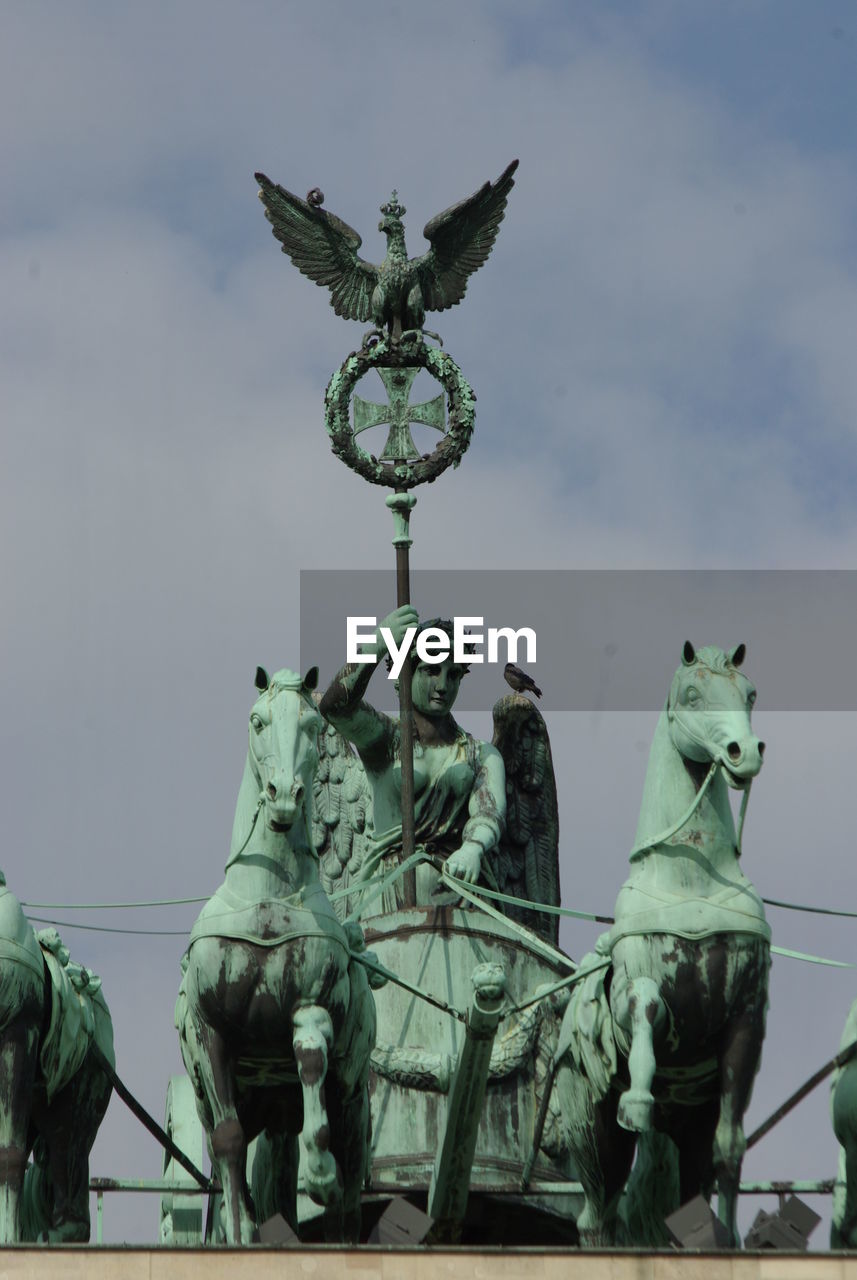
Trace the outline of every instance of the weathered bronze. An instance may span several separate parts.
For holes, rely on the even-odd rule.
[[[355,395],[353,399],[354,423],[353,436],[376,425],[390,424],[390,432],[384,449],[379,456],[382,461],[412,460],[421,456],[415,445],[410,432],[410,423],[429,425],[444,434],[446,427],[443,396],[438,396],[427,402],[419,404],[409,404],[410,390],[419,371],[417,367],[407,366],[403,368],[378,368],[379,375],[387,391],[389,404],[381,404],[367,401]]]
[[[394,191],[390,201],[381,206],[382,219],[378,229],[387,236],[387,255],[379,266],[359,258],[360,236],[342,220],[320,207],[317,199],[307,202],[256,172],[260,196],[274,234],[299,270],[318,284],[331,288],[331,304],[338,315],[362,322],[370,320],[397,341],[407,330],[422,330],[426,311],[445,309],[462,301],[469,276],[486,261],[496,238],[518,163],[515,159],[494,184],[486,182],[476,193],[433,218],[423,230],[432,247],[420,257],[408,260],[402,220],[406,212]]]
[[[360,1196],[367,1166],[369,1125],[368,1072],[375,1031],[375,1009],[365,971],[350,958],[360,927],[352,926],[349,940],[323,889],[310,830],[309,804],[318,757],[317,737],[323,723],[310,694],[318,677],[315,668],[305,679],[286,669],[269,678],[261,668],[257,671],[257,698],[250,715],[248,754],[237,804],[231,851],[224,883],[202,911],[193,929],[176,1014],[182,1051],[224,1193],[227,1242],[246,1243],[255,1238],[259,1224],[246,1180],[247,1143],[265,1129],[277,1175],[274,1207],[296,1229],[298,1134],[303,1147],[302,1171],[309,1196],[326,1207],[326,1230],[330,1239],[359,1239]]]
[[[469,276],[483,264],[493,247],[518,162],[513,160],[494,185],[488,182],[470,197],[440,214],[426,225],[425,234],[433,247],[419,259],[407,260],[402,219],[406,211],[395,194],[381,209],[383,217],[378,229],[387,235],[387,256],[378,267],[359,258],[360,238],[351,227],[322,208],[324,196],[314,187],[303,201],[258,172],[259,194],[276,237],[302,274],[330,288],[336,314],[361,321],[372,319],[378,328],[364,337],[361,352],[353,353],[331,380],[326,393],[326,421],[336,454],[366,479],[393,487],[398,497],[419,483],[436,479],[450,464],[457,466],[468,445],[473,425],[474,394],[455,364],[442,351],[425,348],[423,326],[426,310],[442,310],[462,301]],[[400,761],[403,853],[407,860],[414,855],[413,723],[411,703],[412,658],[405,656],[400,707]],[[433,453],[421,459],[411,437],[408,423],[418,419],[443,431],[443,405],[434,400],[409,412],[406,394],[420,366],[443,384],[448,396],[449,428]],[[405,509],[399,501],[394,507],[398,607],[410,605],[408,520],[413,501]],[[356,398],[353,425],[348,416],[355,383],[371,367],[378,368],[390,396],[389,410]],[[380,460],[361,449],[354,439],[360,431],[387,420],[393,428]],[[405,901],[413,903],[415,890],[411,872],[404,881]]]
[[[503,698],[495,709],[495,739],[499,746],[477,741],[459,727],[452,714],[461,679],[467,670],[449,657],[440,663],[417,663],[412,682],[416,744],[415,837],[419,844],[444,862],[447,870],[468,884],[480,879],[491,888],[518,897],[554,904],[559,902],[558,831],[555,784],[544,722],[532,703],[518,694]],[[381,871],[390,871],[405,859],[402,836],[404,804],[400,779],[400,723],[371,707],[364,697],[374,670],[387,652],[380,630],[386,627],[400,646],[407,628],[418,625],[417,611],[407,605],[387,617],[376,631],[373,662],[345,666],[334,678],[319,706],[326,719],[356,746],[370,785],[373,818],[371,836],[360,848],[361,861],[349,860],[347,883],[357,888]],[[398,881],[385,893],[383,907],[390,911],[413,905],[438,905],[438,871],[427,863],[417,869],[416,903],[407,900]],[[530,911],[523,917],[531,929],[556,942],[557,919]],[[451,632],[450,624],[435,620],[423,625]],[[507,821],[507,793],[511,800],[511,821]]]
[[[854,1249],[857,1245],[857,1056],[853,1053],[857,1042],[857,999],[850,1008],[841,1039],[839,1057],[844,1058],[847,1051],[852,1050],[848,1061],[837,1067],[832,1079],[831,1112],[834,1131],[839,1147],[838,1171],[834,1190],[830,1242],[831,1248]]]
[[[476,1149],[478,1127],[473,1124],[472,1117],[481,1115],[491,1063],[492,1050],[506,994],[506,982],[503,968],[494,962],[477,966],[473,974],[474,997],[467,1020],[465,1040],[451,1084],[444,1138],[439,1148],[428,1197],[428,1211],[435,1224],[438,1239],[459,1240],[466,1213],[470,1176]]]
[[[463,1017],[475,968],[487,961],[509,974],[510,992],[519,1001],[568,972],[572,964],[556,950],[557,918],[509,901],[492,916],[454,906],[465,886],[479,882],[509,896],[555,904],[559,902],[556,787],[544,721],[532,701],[518,694],[504,696],[496,705],[494,744],[476,742],[456,724],[452,713],[463,669],[449,659],[440,664],[417,664],[412,686],[416,735],[416,840],[427,856],[416,868],[412,888],[398,872],[406,861],[402,831],[405,797],[399,783],[400,722],[375,710],[363,699],[374,664],[347,667],[336,676],[320,704],[333,726],[325,736],[314,809],[323,880],[338,894],[341,911],[360,912],[374,950],[405,983],[390,982],[377,996],[379,1035],[373,1058],[373,1184],[427,1190],[431,1178],[432,1240],[457,1240],[464,1229],[471,1173],[479,1185],[516,1193],[537,1105],[537,1085],[547,1070],[562,1011],[550,1000],[507,1025],[492,1054],[490,1040],[461,1038],[456,1022],[436,1010],[446,1002]],[[528,1225],[514,1229],[533,1242],[569,1203],[552,1196],[549,1213],[536,1195]],[[553,1141],[539,1176],[564,1180],[572,1176],[566,1147]],[[416,610],[402,608],[383,621],[399,645],[407,625],[416,625]],[[470,1015],[483,1032],[496,1028],[501,1005],[491,1008],[490,1000]],[[452,889],[443,883],[444,868],[461,876]],[[385,651],[379,626],[375,639],[376,665]],[[335,728],[357,744],[358,758],[349,752]],[[450,627],[437,619],[425,626]],[[414,998],[421,988],[431,999]]]
[[[538,911],[539,904],[559,904],[557,790],[544,720],[529,699],[516,694],[496,704],[494,745],[475,740],[457,725],[451,713],[464,668],[449,660],[437,664],[418,663],[409,652],[400,671],[398,719],[381,715],[363,700],[374,665],[347,666],[335,677],[320,706],[331,727],[324,733],[312,816],[323,881],[343,918],[363,918],[391,980],[377,995],[380,1035],[374,1058],[372,1185],[432,1190],[433,1240],[457,1240],[464,1228],[471,1169],[481,1186],[516,1193],[537,1105],[537,1086],[547,1072],[567,992],[548,997],[507,1024],[492,1053],[490,1041],[503,1014],[502,983],[479,991],[463,1041],[458,1034],[475,971],[509,972],[509,998],[525,1002],[569,973],[571,962],[556,949],[557,917]],[[409,559],[413,489],[459,464],[473,431],[475,395],[451,357],[425,341],[424,314],[460,302],[469,276],[489,256],[513,181],[516,161],[498,179],[428,224],[429,253],[408,261],[398,198],[383,207],[388,256],[378,268],[360,259],[358,234],[320,207],[324,199],[316,189],[303,201],[257,174],[267,215],[284,250],[304,274],[330,288],[336,313],[377,326],[331,378],[325,396],[325,422],[336,454],[366,480],[393,489],[387,501],[393,516],[398,609],[385,620],[399,643],[417,616],[410,602]],[[555,1140],[556,1123],[548,1128],[539,1176],[566,1181],[570,1175],[567,1146]],[[526,1238],[539,1241],[533,1215],[555,1222],[570,1206],[555,1196],[542,1204],[536,1195],[528,1200]],[[411,405],[409,392],[420,369],[436,379],[445,395]],[[436,449],[422,457],[409,428],[416,421],[442,433]],[[388,397],[384,404],[355,393],[359,380],[377,370]],[[389,425],[388,439],[375,457],[357,442],[368,428]],[[504,900],[474,911],[472,888],[493,892]],[[374,655],[376,666],[386,650],[378,632]],[[573,1225],[562,1223],[563,1238],[577,1239]]]
[[[631,1168],[637,1134],[640,1148],[628,1194],[629,1244],[655,1244],[665,1216],[699,1193],[709,1198],[716,1178],[719,1189],[719,1215],[737,1248],[736,1204],[745,1141],[742,1122],[760,1060],[765,1021],[770,934],[760,897],[739,867],[739,846],[726,787],[747,791],[761,767],[764,746],[752,732],[749,718],[756,691],[740,670],[745,646],[729,652],[686,645],[652,747],[630,877],[618,895],[613,926],[597,952],[580,962],[590,975],[575,988],[565,1016],[558,1054],[557,1087],[587,1197],[578,1225],[583,1242],[605,1244],[616,1241],[618,1200]]]
[[[0,1129],[0,1244],[25,1240],[55,1243],[88,1242],[90,1233],[88,1157],[111,1096],[111,1085],[95,1058],[97,1049],[113,1064],[112,1022],[97,976],[72,961],[54,928],[35,934],[0,872]],[[24,1170],[31,1152],[32,1164]]]

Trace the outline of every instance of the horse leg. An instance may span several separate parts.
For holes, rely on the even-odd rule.
[[[720,1111],[719,1099],[698,1106],[675,1108],[674,1122],[668,1130],[679,1151],[679,1175],[680,1203],[684,1204],[701,1194],[708,1201],[711,1196],[715,1180],[713,1160],[714,1139]]]
[[[328,1100],[331,1141],[331,1150],[336,1152],[342,1183],[342,1200],[325,1218],[325,1239],[356,1244],[359,1240],[361,1223],[361,1196],[368,1169],[370,1133],[370,1110],[367,1090],[363,1086],[341,1103],[332,1090]]]
[[[225,1218],[226,1240],[228,1244],[246,1244],[258,1239],[253,1210],[246,1181],[247,1138],[238,1115],[232,1059],[221,1034],[202,1023],[196,1023],[196,1031],[203,1051],[195,1063],[211,1113],[212,1126],[209,1136],[212,1159],[216,1166],[222,1189]]]
[[[857,1240],[857,1141],[850,1137],[840,1146],[837,1176],[833,1195],[830,1245],[830,1249],[853,1249]]]
[[[730,1230],[733,1247],[741,1247],[737,1227],[737,1205],[741,1168],[746,1142],[743,1126],[743,1117],[749,1102],[764,1033],[763,1013],[751,1008],[734,1019],[727,1027],[719,1062],[721,1099],[719,1115],[713,1141],[713,1168],[718,1184],[718,1217]]]
[[[0,1098],[3,1104],[0,1108],[0,1244],[14,1243],[20,1240],[20,1200],[28,1152],[28,1134],[31,1102],[35,1079],[38,1049],[38,1022],[31,1019],[20,1018],[5,1029],[0,1047]]]
[[[629,979],[626,990],[624,1016],[616,1018],[630,1035],[631,1042],[628,1060],[630,1086],[620,1097],[617,1117],[619,1125],[628,1131],[645,1132],[652,1127],[654,1100],[651,1089],[656,1067],[654,1048],[654,1033],[665,1020],[665,1009],[658,986],[651,978],[639,976]]]
[[[74,1078],[48,1103],[44,1088],[37,1089],[33,1110],[33,1121],[39,1135],[34,1151],[34,1170],[28,1171],[25,1198],[30,1210],[29,1183],[36,1166],[40,1166],[38,1177],[43,1181],[44,1201],[50,1215],[41,1225],[39,1241],[54,1243],[87,1243],[90,1238],[89,1179],[89,1155],[110,1100],[112,1086],[99,1065],[87,1057]]]
[[[841,1070],[834,1086],[831,1102],[831,1110],[834,1132],[840,1145],[838,1170],[833,1197],[830,1248],[853,1248],[857,1242],[857,1063],[852,1061]]]
[[[331,1208],[342,1196],[335,1159],[330,1150],[330,1131],[325,1105],[324,1084],[333,1037],[333,1028],[329,1013],[319,1005],[297,1009],[293,1015],[293,1049],[303,1096],[304,1118],[302,1137],[306,1158],[306,1189],[313,1201]]]

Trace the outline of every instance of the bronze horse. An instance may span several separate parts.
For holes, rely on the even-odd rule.
[[[113,1089],[97,1060],[99,1050],[113,1066],[112,1023],[97,977],[71,961],[55,930],[45,930],[37,937],[0,872],[0,1242],[7,1244],[23,1240],[59,1243],[88,1242],[90,1234],[88,1157]]]
[[[740,843],[729,804],[727,787],[745,791],[761,767],[764,746],[752,732],[749,719],[756,692],[740,670],[744,645],[730,652],[686,645],[651,750],[631,874],[617,900],[614,925],[595,953],[581,963],[592,972],[574,991],[564,1018],[556,1084],[585,1193],[585,1208],[577,1224],[584,1243],[609,1244],[616,1240],[619,1198],[629,1176],[638,1135],[644,1135],[628,1197],[627,1211],[639,1222],[629,1243],[652,1244],[665,1215],[696,1195],[710,1196],[716,1179],[719,1190],[719,1214],[737,1245],[736,1202],[745,1141],[742,1122],[760,1060],[765,1022],[770,933],[760,897],[739,868]],[[671,1139],[678,1160],[664,1153],[672,1149],[654,1137],[654,1131]]]
[[[278,1209],[295,1229],[299,1134],[303,1150],[302,1175],[308,1195],[326,1207],[325,1228],[329,1238],[357,1240],[360,1224],[360,1193],[369,1162],[368,1072],[375,1033],[374,1002],[364,969],[352,961],[348,937],[321,885],[309,810],[321,717],[310,695],[318,676],[314,668],[306,678],[282,670],[269,679],[261,667],[257,672],[258,698],[250,713],[248,754],[236,811],[232,845],[224,883],[202,911],[193,929],[177,1011],[182,1052],[223,1189],[227,1243],[246,1243],[257,1237],[256,1210],[246,1181],[247,1142],[265,1131],[278,1183]]]

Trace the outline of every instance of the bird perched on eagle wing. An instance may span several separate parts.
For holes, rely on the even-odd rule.
[[[381,206],[382,218],[378,228],[387,236],[387,255],[380,265],[369,264],[358,255],[362,239],[349,225],[314,202],[308,202],[256,172],[260,196],[274,234],[299,270],[318,284],[330,288],[332,305],[338,315],[361,322],[370,321],[397,339],[405,329],[422,329],[426,311],[446,309],[462,300],[469,276],[485,262],[494,244],[518,163],[515,159],[494,184],[486,182],[477,192],[428,221],[423,233],[432,247],[420,257],[408,260],[402,219],[405,213],[394,192],[391,201]]]

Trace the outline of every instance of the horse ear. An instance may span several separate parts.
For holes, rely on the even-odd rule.
[[[313,691],[317,688],[319,677],[319,670],[317,666],[313,666],[307,673],[303,679],[303,687],[309,691]]]
[[[728,659],[731,664],[737,668],[741,666],[746,655],[746,645],[742,642],[728,655]]]
[[[683,664],[688,666],[694,663],[696,656],[695,650],[690,641],[686,641],[683,648],[682,655],[682,660]]]
[[[261,692],[267,690],[270,684],[270,679],[266,670],[259,665],[256,670],[255,679],[255,687]]]

